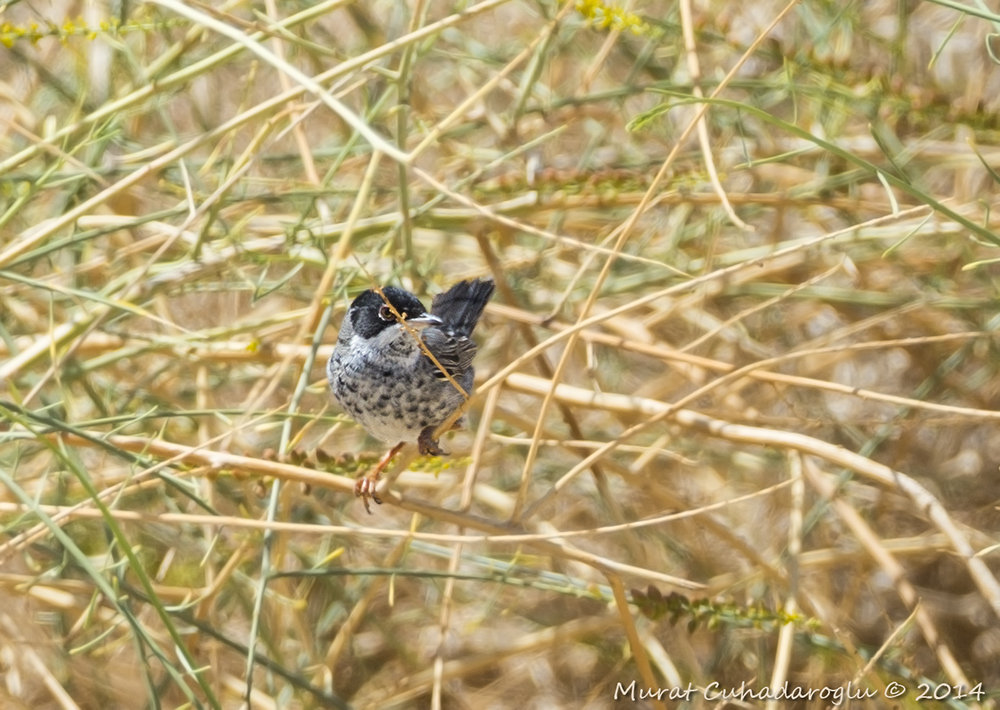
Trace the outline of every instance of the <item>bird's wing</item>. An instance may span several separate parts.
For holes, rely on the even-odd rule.
[[[421,336],[423,341],[438,363],[454,378],[459,378],[471,368],[473,359],[477,349],[475,343],[469,338],[458,334],[453,331],[434,326],[423,329]],[[438,379],[447,380],[448,378],[435,366],[435,375]]]

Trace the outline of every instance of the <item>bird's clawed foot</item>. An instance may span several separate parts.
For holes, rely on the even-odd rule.
[[[355,490],[355,495],[362,498],[366,511],[371,514],[369,499],[380,505],[382,502],[377,492],[377,486],[381,473],[389,464],[395,456],[402,448],[404,443],[400,442],[383,456],[372,471],[356,481]]]
[[[380,505],[381,501],[377,491],[377,486],[382,472],[402,448],[405,442],[400,442],[389,451],[381,458],[372,471],[357,480],[355,486],[355,496],[362,498],[367,512],[371,514],[369,499]],[[439,442],[434,438],[435,426],[429,426],[424,429],[418,438],[418,445],[421,455],[428,456],[444,456],[449,454],[439,446]]]
[[[434,437],[436,426],[429,426],[422,430],[418,438],[418,446],[421,455],[428,456],[444,456],[449,454],[441,448],[438,441]]]
[[[355,490],[355,495],[362,498],[366,511],[371,514],[369,499],[373,500],[377,504],[381,505],[382,501],[378,495],[376,489],[379,478],[380,471],[376,471],[361,478],[356,481]]]

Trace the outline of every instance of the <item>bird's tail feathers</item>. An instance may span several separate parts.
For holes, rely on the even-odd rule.
[[[434,297],[431,306],[431,313],[440,318],[460,335],[467,337],[471,334],[482,314],[486,304],[492,296],[495,287],[494,280],[487,278],[459,281],[447,291]]]

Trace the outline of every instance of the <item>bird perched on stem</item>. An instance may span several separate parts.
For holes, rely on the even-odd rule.
[[[434,432],[457,412],[471,395],[474,375],[472,362],[477,347],[470,337],[495,288],[492,278],[459,281],[447,291],[434,297],[429,314],[416,296],[400,288],[389,286],[364,292],[353,301],[342,324],[335,347],[327,366],[328,382],[337,401],[372,437],[395,444],[370,473],[358,480],[355,490],[370,514],[369,498],[380,504],[376,489],[380,474],[405,443],[417,443],[422,455],[444,455]]]

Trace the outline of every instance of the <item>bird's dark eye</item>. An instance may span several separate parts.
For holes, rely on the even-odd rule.
[[[380,319],[387,322],[395,322],[396,318],[388,304],[383,304],[379,310],[378,314]]]

